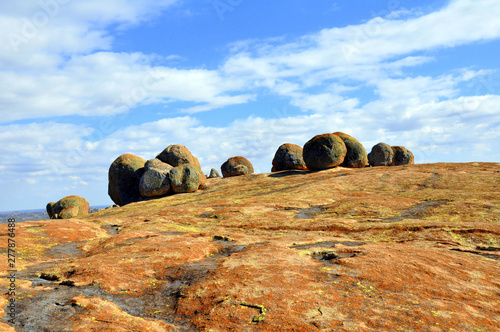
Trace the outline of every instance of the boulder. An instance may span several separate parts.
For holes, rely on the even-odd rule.
[[[305,144],[303,150],[303,157],[308,169],[315,170],[322,170],[338,166],[344,161],[347,151],[346,145],[340,137],[334,134],[324,134],[322,135],[318,135],[314,137]]]
[[[221,176],[218,171],[214,168],[212,168],[208,177],[209,178],[221,178]]]
[[[171,192],[171,188],[169,176],[170,170],[174,168],[172,166],[157,159],[153,159],[147,161],[145,165],[145,171],[140,180],[139,184],[139,188],[141,196],[147,198],[164,196]]]
[[[400,146],[392,146],[393,153],[392,164],[393,166],[406,165],[413,165],[414,163],[414,156],[411,151],[404,147]]]
[[[391,166],[392,164],[394,153],[390,145],[380,142],[374,146],[368,156],[369,165],[374,166]]]
[[[297,145],[289,143],[285,143],[280,146],[275,154],[272,164],[273,166],[271,171],[274,172],[285,170],[291,170],[296,169],[303,170],[308,169],[306,165],[303,158],[303,148]]]
[[[187,164],[192,165],[197,171],[203,183],[205,182],[205,176],[202,170],[198,159],[192,155],[188,149],[184,146],[180,145],[170,145],[161,152],[156,158],[163,162],[175,167]]]
[[[74,196],[68,196],[62,199],[55,203],[52,202],[47,204],[47,213],[51,219],[66,219],[84,216],[89,213],[89,202],[85,198],[78,196],[72,195]]]
[[[146,162],[144,166],[145,170],[152,169],[158,169],[166,171],[168,173],[173,167],[173,166],[158,159],[153,159],[146,161]]]
[[[254,169],[252,164],[245,158],[241,156],[237,156],[228,159],[221,167],[222,174],[224,178],[229,177],[245,175],[252,174],[254,173]]]
[[[185,164],[172,168],[169,173],[169,179],[172,190],[175,193],[184,193],[195,192],[199,187],[201,183],[201,179],[198,171],[193,165]]]
[[[114,161],[109,168],[108,177],[109,180],[108,185],[108,194],[115,204],[122,206],[134,202],[142,200],[139,188],[140,179],[144,173],[145,169],[144,167],[146,162],[144,159],[131,154],[123,154]]]
[[[335,132],[334,134],[340,137],[343,141],[346,146],[347,152],[345,158],[343,162],[340,166],[344,167],[353,168],[361,168],[365,167],[368,163],[368,158],[366,150],[361,143],[351,136],[347,134],[340,132]]]

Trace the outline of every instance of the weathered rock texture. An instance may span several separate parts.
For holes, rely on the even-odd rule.
[[[170,184],[174,193],[184,193],[195,192],[199,187],[201,183],[201,179],[199,173],[196,168],[191,165],[184,165],[178,166],[170,170],[169,176]]]
[[[316,331],[500,331],[499,293],[500,289],[500,165],[495,163],[443,164],[412,165],[392,168],[377,167],[357,169],[336,168],[318,172],[295,172],[291,174],[256,174],[220,180],[207,179],[207,188],[190,194],[176,195],[105,210],[77,219],[16,223],[16,237],[23,244],[17,255],[16,304],[18,329],[38,331],[41,326],[48,331]],[[0,274],[9,275],[8,259],[0,261]],[[15,331],[5,317],[0,323],[0,330]],[[10,281],[0,277],[0,289],[8,290]],[[2,231],[0,242],[7,243],[8,232]],[[7,296],[4,290],[0,297],[5,305]]]
[[[374,166],[391,166],[393,162],[394,153],[391,146],[382,142],[375,145],[372,149],[368,156],[369,165]]]
[[[140,192],[142,197],[148,198],[153,197],[160,197],[169,194],[171,190],[169,174],[170,170],[174,167],[157,159],[153,159],[147,161],[145,165],[145,171],[140,180],[139,186]]]
[[[122,206],[134,202],[140,201],[142,198],[140,193],[139,184],[141,178],[144,172],[145,160],[132,154],[123,154],[114,161],[109,168],[108,177],[108,194],[115,204]]]
[[[292,170],[296,169],[303,170],[307,169],[306,165],[303,158],[303,148],[297,145],[289,143],[285,143],[279,147],[276,153],[272,162],[272,172],[275,172],[285,170]]]
[[[66,219],[85,216],[89,213],[89,202],[85,198],[78,196],[74,195],[72,196],[68,196],[62,199],[55,203],[48,203],[46,208],[48,214],[51,219]]]
[[[347,153],[346,145],[340,137],[334,134],[325,134],[321,135],[318,135],[314,137],[305,144],[303,150],[303,157],[308,169],[313,170],[323,170],[341,165]]]
[[[224,178],[236,176],[246,175],[254,173],[254,169],[252,164],[245,158],[241,156],[237,156],[228,159],[221,167],[222,174]]]
[[[205,180],[205,176],[202,170],[198,159],[192,155],[190,151],[184,146],[180,145],[170,145],[159,154],[156,158],[163,162],[175,167],[187,164],[192,166],[196,169],[199,175],[202,180],[203,184]]]
[[[414,163],[414,156],[412,152],[406,148],[401,146],[392,146],[393,154],[392,164],[393,166],[406,165],[413,165]]]
[[[212,168],[209,175],[209,178],[221,178],[221,176],[218,171],[214,168]]]
[[[340,137],[343,141],[346,146],[347,151],[344,160],[340,166],[344,167],[353,168],[360,168],[364,167],[368,165],[368,161],[367,152],[363,145],[353,137],[347,134],[340,132],[335,132],[334,134]]]

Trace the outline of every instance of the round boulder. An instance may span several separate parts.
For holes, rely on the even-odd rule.
[[[241,156],[237,156],[228,159],[221,167],[222,174],[224,178],[229,177],[245,175],[252,174],[254,173],[254,169],[252,164],[245,158]]]
[[[292,170],[296,169],[303,170],[307,169],[306,165],[303,158],[303,148],[297,145],[289,143],[285,143],[280,146],[275,154],[272,164],[273,166],[271,171],[274,172],[285,170]]]
[[[170,165],[162,162],[158,159],[153,159],[147,161],[145,165],[145,171],[140,180],[139,184],[139,188],[141,196],[146,198],[163,196],[169,194],[171,190],[169,175],[170,170],[174,167]]]
[[[214,168],[212,168],[208,177],[209,178],[221,178],[221,176],[218,171]]]
[[[85,198],[78,196],[74,195],[72,196],[68,196],[62,199],[55,203],[52,202],[47,204],[47,213],[51,219],[66,219],[84,216],[89,213],[89,202]]]
[[[144,173],[145,160],[132,154],[124,154],[117,158],[110,166],[108,174],[108,194],[115,204],[122,206],[134,202],[142,200],[139,188],[140,179]]]
[[[371,166],[391,166],[394,154],[394,153],[390,145],[381,142],[372,147],[371,151],[368,155],[368,161]]]
[[[346,145],[340,137],[334,134],[324,134],[322,135],[318,135],[314,137],[305,144],[303,150],[303,158],[308,169],[315,170],[322,170],[338,166],[344,161],[347,151]]]
[[[368,158],[366,150],[361,143],[351,136],[347,134],[340,132],[333,133],[340,137],[343,141],[346,146],[347,152],[345,158],[343,162],[340,166],[344,167],[353,168],[361,168],[365,167],[368,163]]]
[[[409,165],[413,165],[414,163],[414,156],[411,151],[404,147],[400,146],[394,146],[390,147],[392,148],[394,154],[392,160],[392,166]]]
[[[185,164],[172,168],[169,173],[169,179],[172,190],[175,193],[184,193],[195,192],[199,187],[201,183],[201,179],[199,173],[195,167],[191,165]]]
[[[175,167],[187,164],[193,166],[197,171],[203,183],[205,180],[205,176],[202,170],[198,159],[192,155],[188,149],[184,146],[180,145],[170,145],[161,152],[156,158],[163,162]]]

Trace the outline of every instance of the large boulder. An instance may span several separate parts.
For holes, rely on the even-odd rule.
[[[164,196],[171,192],[171,188],[169,174],[170,170],[174,168],[172,166],[157,159],[153,159],[147,161],[145,165],[145,171],[140,180],[139,184],[139,188],[141,196],[147,198]]]
[[[406,165],[413,165],[414,163],[414,156],[411,151],[406,148],[402,146],[392,146],[393,153],[392,164],[393,166]]]
[[[344,161],[347,151],[346,145],[340,137],[335,134],[324,134],[322,135],[318,135],[314,137],[305,144],[303,150],[303,157],[308,169],[313,170],[322,170],[338,166]]]
[[[142,200],[139,188],[140,179],[144,173],[145,169],[144,167],[146,162],[145,160],[137,156],[130,154],[123,154],[114,161],[109,168],[108,177],[109,180],[108,185],[108,194],[115,204],[122,206],[134,202]]]
[[[199,173],[195,167],[189,164],[185,164],[172,168],[169,173],[169,179],[172,190],[175,193],[184,193],[195,192],[199,187],[201,183],[201,179]]]
[[[351,136],[347,134],[340,132],[335,132],[334,134],[340,137],[343,141],[346,146],[347,152],[345,158],[343,162],[340,166],[344,167],[353,168],[361,168],[365,167],[368,163],[368,158],[366,150],[361,143]]]
[[[252,174],[254,173],[254,169],[252,164],[245,158],[241,156],[237,156],[228,159],[221,167],[222,174],[224,178],[229,177],[245,175]]]
[[[306,165],[303,158],[303,148],[297,145],[289,143],[285,143],[280,146],[275,154],[272,164],[273,166],[271,171],[274,172],[285,170],[291,170],[296,169],[303,170],[308,169]]]
[[[196,169],[199,174],[202,183],[204,183],[206,179],[201,167],[199,160],[191,154],[189,150],[185,146],[179,145],[170,145],[161,152],[156,158],[163,162],[175,167],[187,164],[192,166]]]
[[[374,146],[368,156],[369,165],[374,166],[390,166],[392,165],[394,153],[391,146],[385,143],[380,142]]]
[[[89,202],[85,198],[78,196],[74,195],[72,196],[68,196],[62,199],[55,203],[48,203],[46,208],[48,214],[51,219],[66,219],[84,216],[89,213]]]

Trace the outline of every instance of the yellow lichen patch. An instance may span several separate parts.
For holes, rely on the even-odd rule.
[[[138,317],[130,315],[120,309],[116,304],[104,299],[95,297],[78,296],[72,299],[72,303],[77,307],[77,314],[71,318],[73,325],[72,331],[123,331],[141,331],[162,332],[175,330],[173,326],[157,320],[148,320]]]

